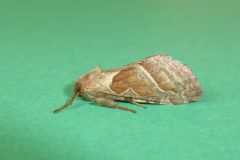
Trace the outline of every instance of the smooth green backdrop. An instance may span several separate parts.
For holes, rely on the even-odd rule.
[[[87,1],[75,0],[0,0],[0,124],[0,160],[147,160],[215,160],[240,160],[240,101],[239,86],[240,73],[239,69],[240,61],[240,2],[231,0],[118,0]],[[158,53],[168,53],[177,59],[190,66],[199,79],[204,90],[204,98],[198,102],[180,106],[166,105],[146,105],[149,109],[142,109],[127,103],[121,105],[137,110],[137,114],[101,107],[80,99],[70,109],[58,114],[50,112],[65,103],[71,97],[74,82],[78,77],[88,72],[97,65],[110,69],[124,65]]]

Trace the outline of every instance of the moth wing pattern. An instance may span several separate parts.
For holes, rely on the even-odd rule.
[[[157,55],[135,63],[126,67],[122,69],[112,78],[112,82],[109,86],[114,93],[109,94],[110,98],[118,100],[126,100],[130,99],[130,101],[141,103],[147,103],[170,104],[181,104],[186,103],[197,100],[201,97],[202,91],[200,87],[199,83],[192,72],[189,68],[178,61],[173,61],[170,56],[166,55]]]

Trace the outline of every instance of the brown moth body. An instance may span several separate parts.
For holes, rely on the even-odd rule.
[[[178,61],[172,60],[170,56],[166,55],[156,55],[123,67],[118,68],[111,70],[104,70],[99,67],[97,67],[91,72],[81,77],[75,84],[74,95],[70,102],[53,112],[57,112],[70,106],[77,97],[80,96],[86,99],[103,105],[104,106],[134,112],[136,111],[118,105],[115,101],[126,101],[142,107],[140,103],[169,104],[183,104],[198,100],[202,97],[202,90],[198,81],[192,72],[187,66],[182,64]]]

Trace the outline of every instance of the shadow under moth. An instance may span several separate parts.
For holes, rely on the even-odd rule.
[[[89,73],[79,78],[75,85],[74,94],[70,101],[59,109],[54,110],[55,113],[71,106],[74,101],[80,96],[88,100],[111,108],[115,108],[135,113],[137,111],[118,105],[115,101],[124,101],[143,107],[141,103],[162,104],[183,104],[198,100],[202,97],[202,90],[198,81],[190,68],[178,61],[174,60],[169,56],[159,54],[125,66],[110,70],[104,70],[98,66]]]

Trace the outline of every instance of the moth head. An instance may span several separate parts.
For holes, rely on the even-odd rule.
[[[77,99],[78,96],[86,97],[87,98],[86,90],[90,85],[90,84],[95,77],[99,75],[102,71],[102,69],[98,66],[94,68],[91,72],[87,74],[82,77],[76,82],[74,90],[74,94],[68,103],[67,103],[61,107],[55,110],[54,109],[54,113],[58,112],[71,106],[73,102]]]
[[[74,93],[79,92],[79,94],[83,96],[83,95],[86,89],[87,90],[91,85],[91,81],[92,83],[94,79],[102,72],[102,68],[98,66],[96,67],[89,73],[83,76],[76,82],[75,86]]]

